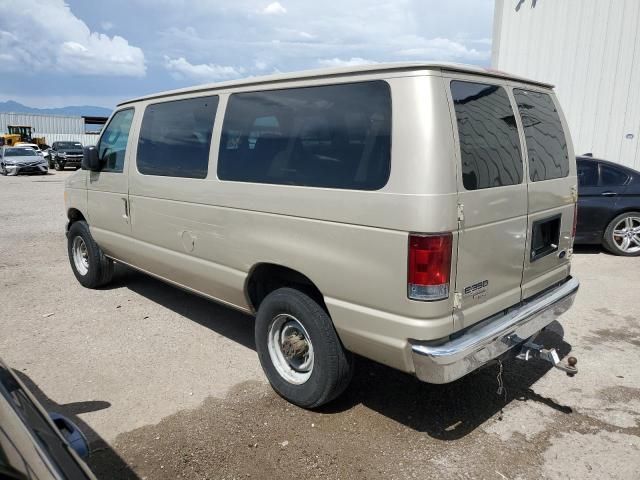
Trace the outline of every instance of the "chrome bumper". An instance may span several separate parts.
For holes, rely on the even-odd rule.
[[[571,307],[579,287],[579,281],[571,276],[566,282],[526,302],[511,309],[505,314],[497,315],[481,322],[453,340],[436,345],[431,342],[411,341],[412,354],[416,376],[421,380],[430,383],[440,384],[452,382],[500,356],[512,348],[523,343],[559,317]]]

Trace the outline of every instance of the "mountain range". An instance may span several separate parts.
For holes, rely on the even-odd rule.
[[[111,114],[111,110],[107,108],[95,106],[70,106],[55,108],[38,108],[30,107],[14,101],[10,100],[4,102],[0,102],[0,112],[15,113],[29,113],[54,115],[77,116],[98,116],[107,117]]]

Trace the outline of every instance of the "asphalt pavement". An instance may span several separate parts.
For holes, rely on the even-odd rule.
[[[640,479],[640,258],[615,257],[597,248],[578,247],[573,259],[573,273],[582,283],[575,306],[545,334],[542,341],[578,358],[579,374],[572,378],[542,363],[507,362],[504,366],[505,395],[497,395],[497,367],[492,366],[446,386],[426,385],[412,377],[363,359],[357,359],[353,383],[341,399],[313,413],[290,405],[272,392],[262,374],[253,342],[253,319],[120,266],[113,283],[102,290],[86,290],[76,282],[67,260],[63,198],[64,181],[73,171],[39,176],[0,177],[0,356],[14,369],[48,408],[70,416],[87,432],[95,453],[89,463],[100,479],[249,478],[406,478],[567,479]]]

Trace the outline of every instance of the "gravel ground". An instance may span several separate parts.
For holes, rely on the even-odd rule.
[[[14,368],[47,408],[69,415],[87,432],[95,452],[89,463],[100,479],[369,478],[408,478],[565,479],[640,478],[640,332],[639,259],[616,258],[597,249],[580,248],[574,259],[573,272],[583,283],[574,308],[545,335],[545,342],[579,358],[580,373],[573,379],[542,364],[505,364],[506,397],[496,395],[496,367],[490,367],[447,386],[434,386],[361,358],[352,384],[340,400],[314,413],[291,406],[273,393],[263,378],[253,344],[252,319],[161,283],[142,274],[119,268],[113,285],[99,291],[84,290],[75,280],[68,265],[64,233],[63,194],[64,179],[73,172],[56,172],[43,177],[0,177],[0,282],[3,301],[0,317],[0,356]]]

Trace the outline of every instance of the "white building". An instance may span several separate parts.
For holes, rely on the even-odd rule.
[[[32,136],[37,137],[44,137],[49,145],[56,141],[78,141],[86,145],[95,145],[98,139],[98,134],[86,134],[86,118],[80,117],[24,113],[0,113],[0,133],[8,133],[8,126],[28,126],[32,127]]]
[[[493,68],[556,84],[556,90],[570,127],[576,154],[591,152],[595,156],[640,169],[640,0],[495,0],[492,63]]]

